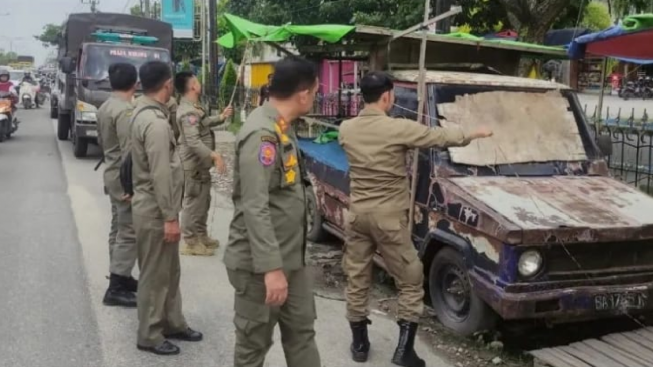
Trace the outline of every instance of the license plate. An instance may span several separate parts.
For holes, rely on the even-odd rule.
[[[625,292],[623,293],[616,293],[597,295],[594,297],[595,305],[595,309],[599,311],[622,310],[643,309],[647,303],[647,294],[636,292]]]
[[[98,135],[97,131],[93,130],[87,130],[86,133],[87,136],[93,137],[97,137]]]

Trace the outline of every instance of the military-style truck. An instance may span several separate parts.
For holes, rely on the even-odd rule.
[[[433,127],[459,124],[468,129],[485,123],[494,129],[494,136],[463,147],[444,149],[424,149],[419,152],[417,176],[413,178],[407,163],[408,180],[416,180],[412,238],[424,265],[427,293],[440,322],[463,336],[496,326],[497,320],[543,319],[554,323],[626,315],[653,315],[653,198],[611,177],[604,157],[611,154],[612,143],[609,136],[598,135],[589,124],[574,92],[566,86],[546,81],[488,74],[444,71],[428,71],[426,108],[418,119],[417,106],[417,71],[394,71],[397,106],[391,114],[416,120]],[[329,233],[343,237],[345,215],[348,205],[349,183],[347,159],[337,141],[301,139],[300,145],[308,175],[310,240],[319,240]]]
[[[60,39],[58,56],[59,64],[57,91],[51,101],[51,117],[58,119],[57,135],[59,140],[66,140],[70,137],[73,143],[75,157],[86,156],[88,144],[97,142],[96,112],[99,107],[109,96],[111,91],[108,75],[109,66],[114,63],[125,62],[139,67],[147,61],[156,60],[171,62],[171,55],[173,35],[172,26],[166,22],[124,14],[102,13],[81,13],[70,15],[64,24]]]

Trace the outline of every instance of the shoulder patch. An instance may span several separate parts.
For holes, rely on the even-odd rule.
[[[276,146],[269,142],[264,142],[260,145],[259,152],[259,160],[262,165],[267,167],[271,165],[275,162],[276,156]]]
[[[194,126],[196,125],[199,119],[198,119],[197,115],[192,113],[189,113],[185,115],[184,114],[183,118],[189,125]]]
[[[266,136],[261,136],[261,142],[265,142],[270,143],[277,144],[278,142],[277,138],[275,136],[265,135]]]

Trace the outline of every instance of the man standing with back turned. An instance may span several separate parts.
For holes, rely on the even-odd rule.
[[[139,281],[138,304],[138,314],[139,324],[137,344],[138,349],[161,355],[171,355],[180,353],[179,348],[167,340],[202,341],[202,334],[189,328],[182,313],[182,301],[180,291],[180,264],[179,249],[180,231],[178,218],[181,207],[184,176],[172,129],[170,125],[167,104],[173,92],[172,73],[168,64],[151,60],[140,67],[139,74],[145,96],[139,100],[134,113],[132,128],[132,146],[131,153],[134,190],[133,207],[134,224],[138,249],[138,259],[141,273]]]
[[[301,166],[297,139],[291,123],[311,110],[318,86],[317,71],[312,63],[302,58],[290,57],[277,62],[270,89],[270,101],[252,112],[238,134],[236,141],[233,200],[235,209],[224,259],[230,282],[235,290],[235,318],[236,337],[234,367],[263,367],[266,354],[271,346],[274,328],[279,322],[282,344],[288,367],[321,367],[320,358],[315,339],[314,322],[316,315],[311,279],[305,263],[306,237],[306,199],[303,180],[304,172]]]
[[[137,251],[135,233],[133,227],[131,199],[124,191],[120,181],[120,167],[124,157],[130,148],[130,130],[133,107],[132,102],[136,88],[138,77],[136,67],[126,63],[116,63],[109,67],[109,79],[113,92],[110,98],[98,109],[98,140],[103,152],[106,167],[103,175],[105,191],[110,197],[112,213],[111,229],[109,243],[110,265],[110,284],[104,296],[103,303],[110,306],[136,307],[136,301],[137,281],[131,276],[137,257]]]
[[[209,237],[207,229],[208,212],[211,204],[211,179],[210,168],[214,165],[218,173],[223,174],[226,168],[222,156],[215,151],[215,137],[211,128],[223,123],[233,113],[230,105],[219,116],[208,116],[200,104],[201,85],[198,79],[190,72],[179,72],[175,78],[175,87],[181,98],[177,112],[177,121],[181,134],[179,139],[181,160],[185,174],[185,184],[182,219],[182,233],[185,243],[181,251],[182,255],[212,256],[219,245],[218,241]]]
[[[379,250],[399,289],[398,312],[400,336],[392,361],[396,365],[408,367],[425,367],[425,362],[414,352],[414,342],[419,320],[423,312],[423,266],[408,232],[410,198],[406,166],[406,153],[412,148],[446,147],[467,145],[472,140],[491,136],[492,132],[484,127],[467,134],[460,128],[431,128],[412,120],[391,118],[387,114],[394,105],[393,81],[383,72],[371,72],[362,79],[360,85],[365,107],[356,118],[343,122],[339,132],[339,141],[346,153],[349,162],[350,188],[350,205],[345,224],[346,245],[342,263],[349,282],[346,289],[347,315],[353,335],[351,347],[352,359],[357,362],[366,362],[370,347],[367,330],[369,310],[368,306],[369,290],[372,279],[372,264],[375,251]]]

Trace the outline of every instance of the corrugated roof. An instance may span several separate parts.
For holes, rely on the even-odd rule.
[[[545,89],[552,90],[561,89],[565,90],[570,88],[569,86],[544,80],[517,77],[501,75],[459,72],[441,71],[434,71],[430,70],[426,72],[426,83],[476,85],[493,85],[509,87]],[[400,81],[418,83],[419,74],[419,70],[402,70],[391,72],[392,76]]]

